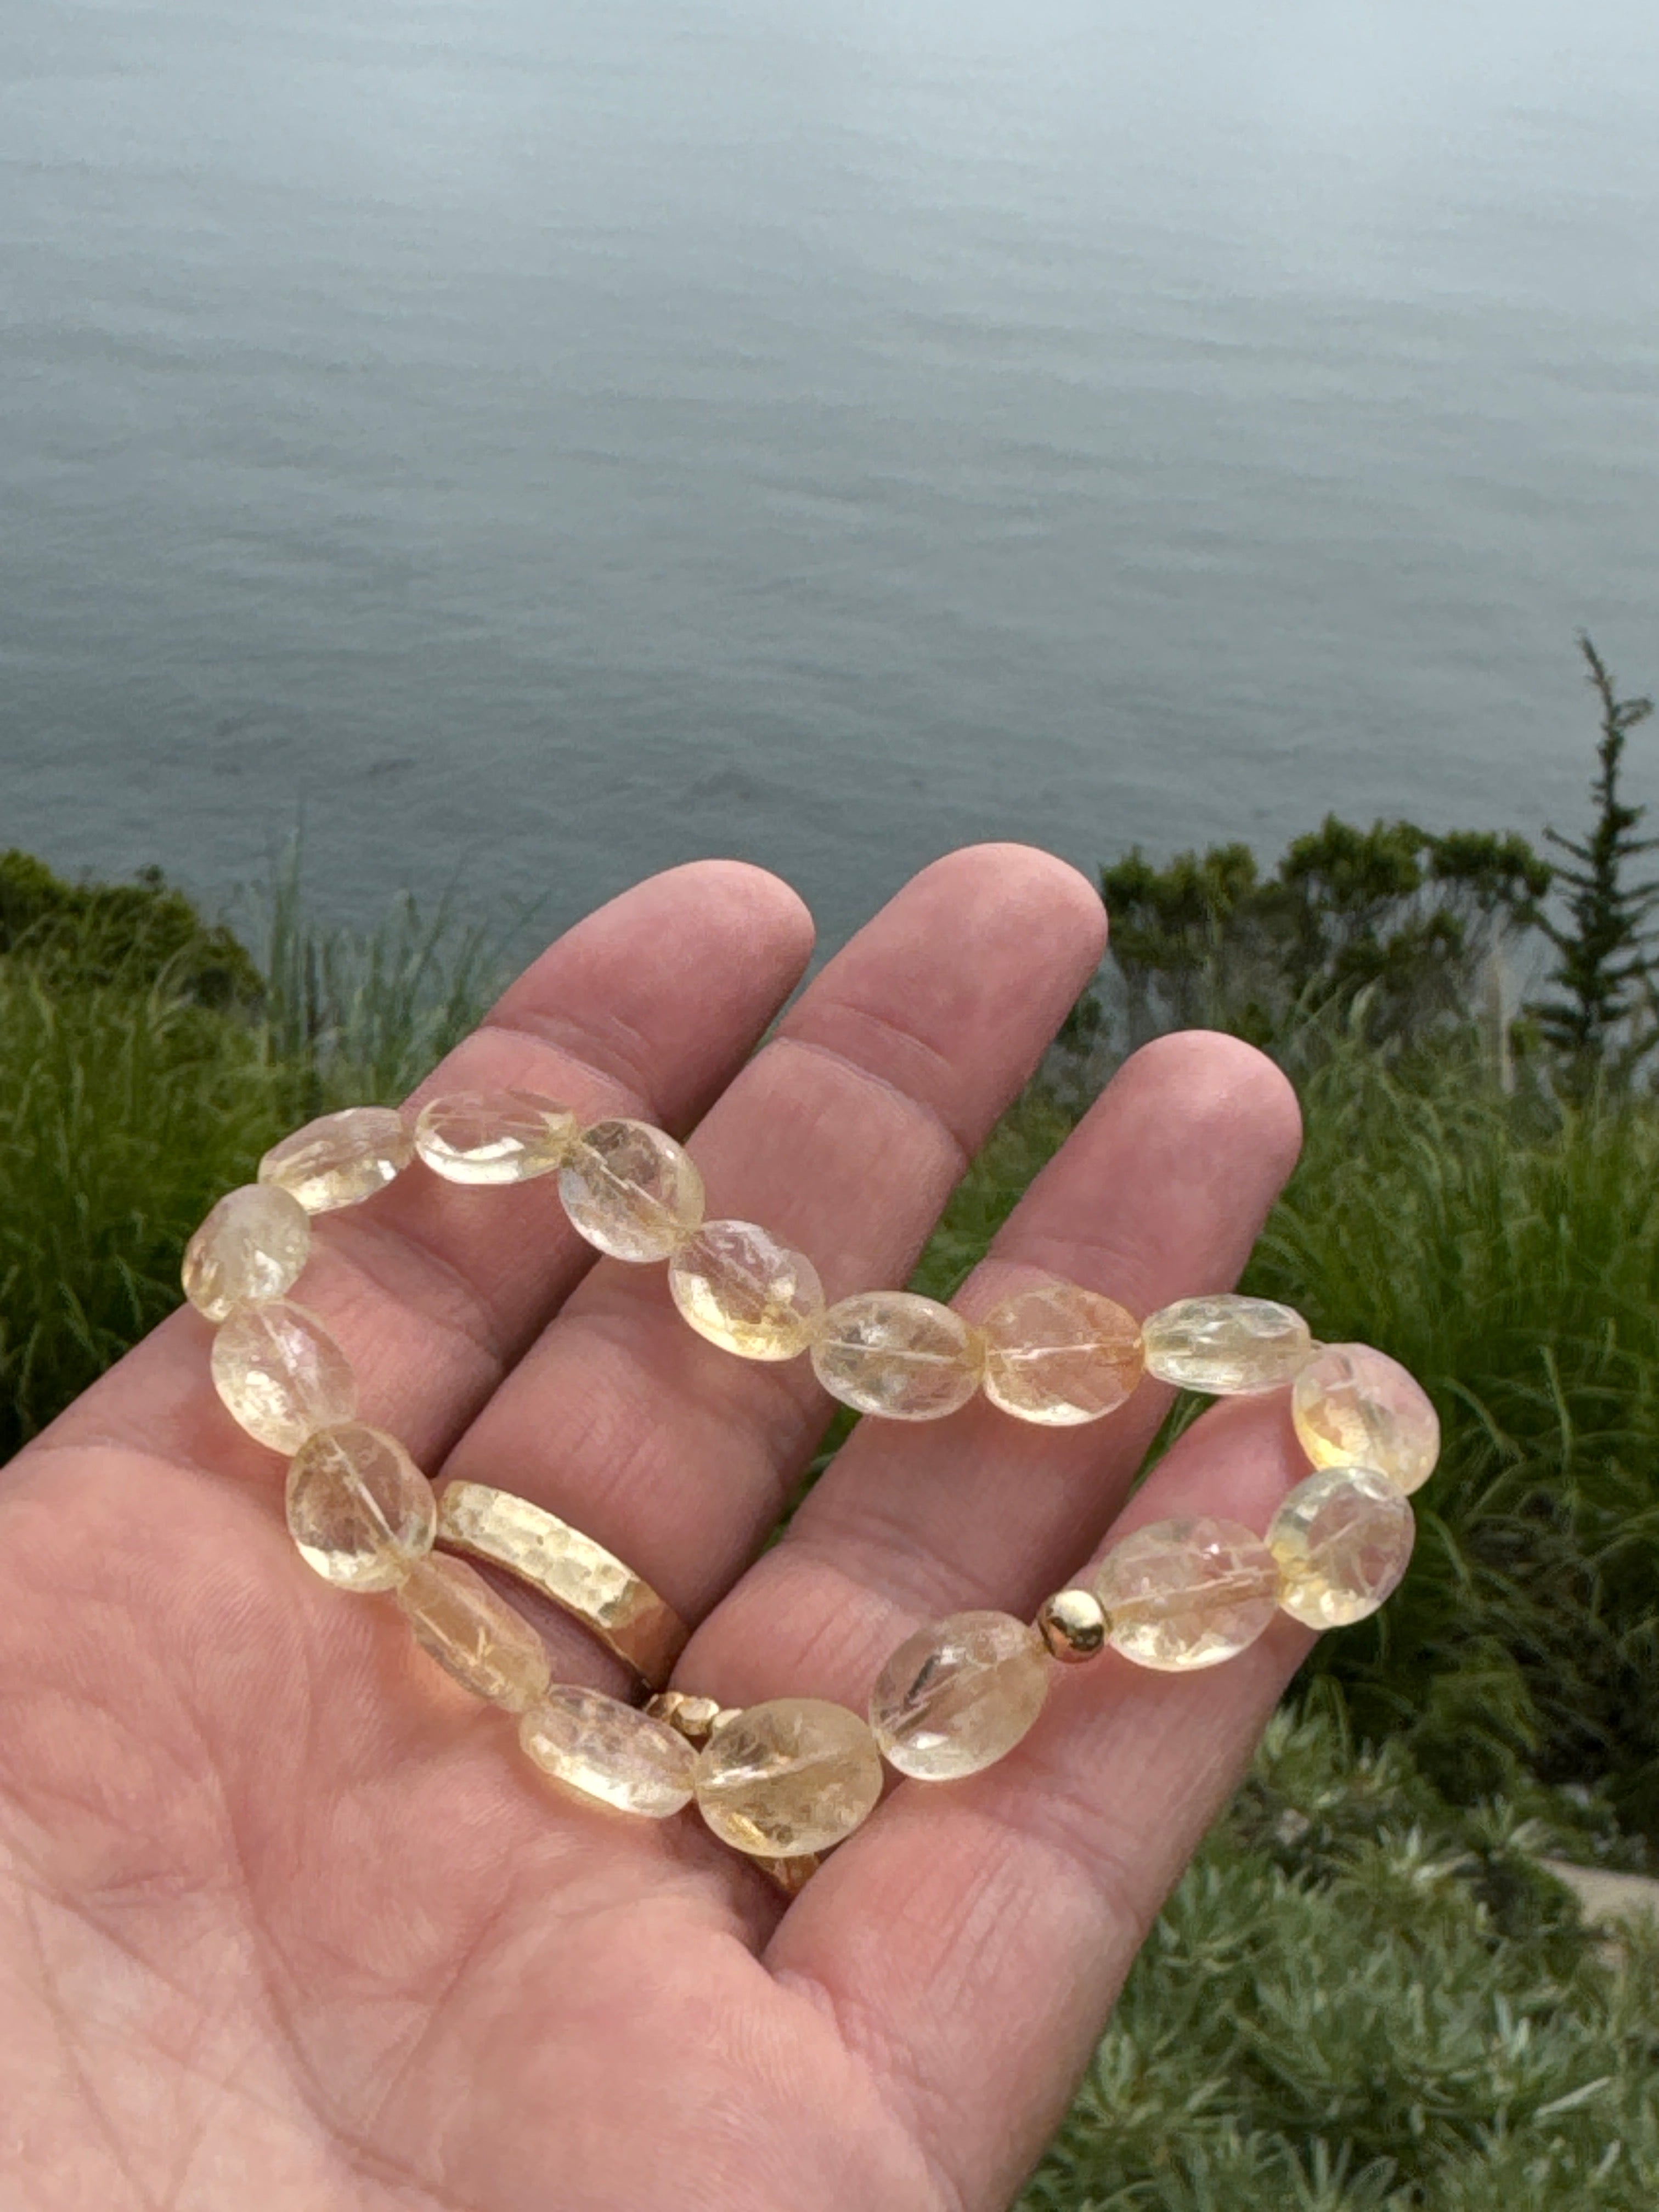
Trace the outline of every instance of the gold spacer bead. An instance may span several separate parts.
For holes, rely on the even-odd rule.
[[[1049,1596],[1040,1608],[1036,1625],[1051,1654],[1059,1662],[1075,1664],[1092,1658],[1104,1650],[1109,1628],[1106,1612],[1091,1592],[1079,1589],[1068,1589]]]
[[[798,1856],[781,1859],[750,1858],[749,1863],[757,1867],[786,1897],[792,1899],[799,1893],[822,1862],[820,1854],[807,1854]]]
[[[644,1709],[647,1714],[668,1724],[693,1746],[700,1748],[707,1741],[718,1721],[726,1717],[715,1699],[672,1690],[659,1692],[647,1700]]]

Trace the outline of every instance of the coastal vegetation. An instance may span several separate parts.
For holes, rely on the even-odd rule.
[[[1133,854],[1103,870],[1115,953],[1033,1088],[1001,1124],[951,1204],[918,1280],[948,1295],[1122,1053],[1155,1030],[1194,1020],[1247,1035],[1284,1062],[1306,1100],[1309,1147],[1254,1256],[1245,1287],[1296,1303],[1322,1338],[1376,1342],[1424,1378],[1445,1427],[1442,1469],[1419,1498],[1419,1553],[1386,1613],[1321,1647],[1296,1686],[1249,1784],[1159,1922],[1077,2106],[1024,2202],[1031,2212],[1552,2212],[1561,2203],[1630,2212],[1659,2203],[1659,1933],[1601,1942],[1539,1856],[1652,1871],[1659,1863],[1659,1006],[1641,812],[1622,793],[1626,744],[1650,707],[1623,696],[1589,640],[1582,644],[1601,725],[1589,829],[1549,840],[1561,870],[1519,836],[1326,822],[1271,866],[1231,845],[1157,866]],[[489,941],[452,914],[401,904],[378,930],[352,935],[310,926],[293,865],[245,929],[234,933],[154,874],[131,884],[71,884],[16,853],[0,862],[0,1456],[14,1449],[179,1300],[179,1255],[196,1221],[285,1128],[336,1103],[398,1097],[477,1014],[497,980]]]
[[[296,860],[289,856],[253,915],[246,945],[153,873],[134,884],[70,885],[32,855],[0,854],[0,1458],[10,1454],[179,1301],[179,1260],[191,1230],[222,1191],[248,1179],[261,1152],[291,1127],[335,1105],[401,1097],[478,1016],[497,981],[488,939],[442,906],[428,915],[404,899],[371,932],[319,929],[306,919]]]
[[[1201,1849],[1145,1947],[1069,2118],[1020,2203],[1020,2212],[1649,2212],[1659,2190],[1659,2112],[1651,2090],[1659,2045],[1659,1923],[1632,1923],[1610,1945],[1586,1927],[1569,1891],[1538,1863],[1544,1854],[1589,1864],[1611,1834],[1605,1806],[1532,1789],[1463,1811],[1449,1808],[1397,1742],[1358,1752],[1332,1723],[1279,1715],[1233,1809]]]

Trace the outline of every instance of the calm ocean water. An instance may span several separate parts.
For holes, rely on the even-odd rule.
[[[1589,625],[1630,688],[1659,684],[1659,12],[1650,0],[0,0],[0,834],[75,871],[160,864],[222,901],[302,817],[317,905],[363,919],[398,885],[459,884],[487,914],[538,901],[539,934],[653,866],[713,850],[754,856],[797,881],[836,939],[917,863],[965,837],[1016,835],[1078,860],[1242,836],[1269,852],[1328,810],[1522,828],[1579,815],[1593,731],[1571,641]]]

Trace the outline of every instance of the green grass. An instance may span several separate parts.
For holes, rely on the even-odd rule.
[[[264,1149],[297,1122],[338,1104],[399,1098],[482,1011],[495,981],[484,941],[442,910],[429,920],[403,901],[376,931],[319,933],[306,926],[291,865],[267,899],[258,967],[244,952],[239,991],[224,991],[218,933],[192,941],[173,927],[175,893],[161,893],[167,935],[159,957],[155,908],[82,909],[62,901],[46,943],[38,932],[0,959],[0,1458],[15,1449],[179,1301],[179,1264],[186,1237],[223,1191],[249,1179]],[[88,958],[76,962],[71,930],[84,930]],[[211,969],[200,956],[200,940],[216,951]]]
[[[407,893],[395,900],[377,927],[366,931],[319,927],[307,916],[296,846],[280,861],[270,886],[255,902],[253,953],[264,987],[259,1008],[264,1053],[289,1078],[285,1107],[290,1125],[342,1104],[400,1101],[473,1024],[504,983],[497,941],[481,925],[466,923],[447,894],[428,912]]]
[[[246,1178],[251,1164],[283,1125],[283,1074],[264,1057],[259,1035],[248,1023],[157,990],[139,994],[106,984],[61,994],[23,966],[0,962],[0,1454],[15,1449],[176,1304],[182,1243],[218,1194]]]
[[[1297,1304],[1322,1337],[1377,1342],[1423,1378],[1442,1412],[1446,1443],[1440,1470],[1419,1497],[1419,1547],[1405,1588],[1375,1621],[1323,1644],[1315,1665],[1340,1685],[1362,1736],[1407,1732],[1419,1759],[1449,1790],[1490,1790],[1509,1778],[1517,1755],[1547,1779],[1607,1782],[1630,1822],[1659,1837],[1659,1112],[1645,1096],[1551,1115],[1504,1097],[1474,1053],[1452,1054],[1407,1080],[1362,1051],[1334,1056],[1307,1084],[1308,1152],[1253,1261],[1246,1286]]]

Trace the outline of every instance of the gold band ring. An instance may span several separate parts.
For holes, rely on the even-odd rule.
[[[491,1563],[520,1577],[582,1623],[653,1691],[663,1688],[690,1637],[687,1625],[648,1584],[602,1547],[550,1512],[514,1494],[469,1481],[455,1480],[445,1486],[438,1500],[438,1540]]]

